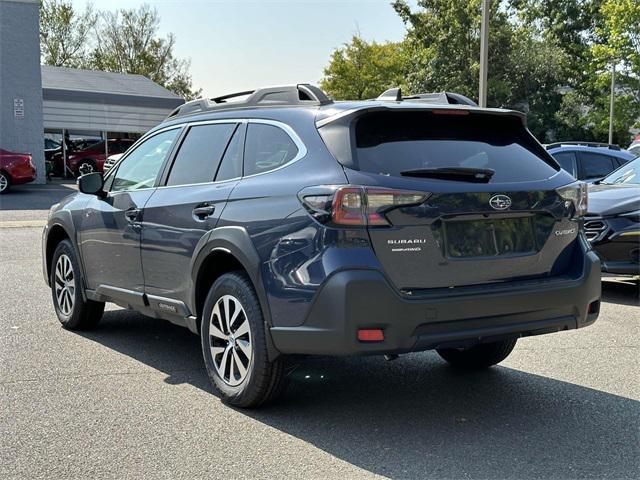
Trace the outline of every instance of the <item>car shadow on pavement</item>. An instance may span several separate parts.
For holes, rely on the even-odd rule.
[[[306,357],[295,361],[288,390],[279,402],[258,410],[239,411],[247,416],[311,444],[342,460],[379,475],[396,478],[632,478],[638,473],[640,453],[638,430],[640,402],[578,385],[505,367],[477,373],[460,373],[450,368],[432,352],[404,356],[388,363],[380,357],[336,358]],[[188,383],[202,390],[213,393],[202,363],[199,338],[180,327],[123,310],[106,312],[100,328],[83,336],[133,358],[167,374],[166,382],[172,384]]]
[[[602,284],[602,301],[605,302],[623,305],[636,306],[640,306],[640,283],[638,280],[631,278],[625,278],[621,277],[614,280],[603,279]]]

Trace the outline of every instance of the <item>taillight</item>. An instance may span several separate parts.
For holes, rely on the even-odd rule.
[[[385,214],[396,208],[417,205],[424,202],[431,193],[399,190],[376,187],[348,186],[321,186],[319,187],[310,187],[300,192],[299,196],[308,212],[321,223],[339,226],[389,226],[390,224]]]
[[[582,182],[573,182],[575,183],[557,189],[556,191],[560,197],[574,206],[575,217],[582,217],[587,214],[588,202],[588,187],[586,183]]]

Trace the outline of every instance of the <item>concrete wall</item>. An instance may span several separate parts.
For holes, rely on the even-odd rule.
[[[119,132],[143,133],[162,122],[167,115],[171,112],[174,108],[157,108],[121,105],[45,100],[43,101],[44,128],[58,129],[63,127],[70,130],[83,130]]]
[[[39,23],[39,0],[0,0],[0,147],[8,150],[32,154],[34,164],[38,171],[38,183],[45,183],[45,173],[43,143],[42,88],[40,62]],[[16,118],[14,111],[14,99],[24,99],[24,118]]]

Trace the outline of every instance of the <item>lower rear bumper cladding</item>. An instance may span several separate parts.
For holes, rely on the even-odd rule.
[[[589,310],[589,305],[600,300],[601,286],[600,262],[595,252],[589,251],[582,256],[583,262],[581,273],[577,278],[541,282],[539,286],[531,285],[506,289],[498,287],[493,292],[483,288],[481,293],[441,294],[412,299],[399,295],[378,270],[349,270],[337,272],[327,280],[317,295],[307,319],[302,325],[293,327],[271,327],[271,335],[276,349],[285,354],[350,355],[367,354],[402,353],[438,348],[466,346],[503,339],[550,333],[585,327],[595,322],[598,316],[598,307]],[[384,331],[384,340],[379,342],[362,342],[357,339],[358,329],[380,329]]]

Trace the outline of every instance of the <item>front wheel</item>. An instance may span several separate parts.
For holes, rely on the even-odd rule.
[[[72,244],[69,240],[64,240],[57,245],[54,252],[50,272],[50,282],[54,306],[58,319],[64,328],[72,330],[81,330],[94,328],[101,320],[105,306],[104,302],[97,302],[83,298],[79,263]]]
[[[6,193],[9,189],[10,185],[10,181],[9,176],[5,173],[1,171],[0,172],[0,194],[2,194]]]
[[[216,280],[210,290],[204,305],[201,327],[201,337],[204,360],[209,377],[224,402],[239,407],[248,408],[258,406],[277,397],[284,387],[284,359],[281,357],[272,362],[268,360],[266,341],[265,325],[258,298],[248,277],[243,272],[231,272],[223,275]]]
[[[457,349],[453,348],[447,349],[437,349],[437,353],[452,366],[457,368],[469,370],[478,370],[487,368],[497,364],[506,359],[515,347],[517,340],[515,338],[502,341],[480,344],[464,349]]]

